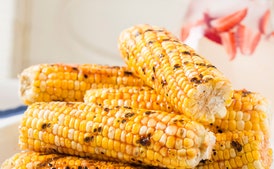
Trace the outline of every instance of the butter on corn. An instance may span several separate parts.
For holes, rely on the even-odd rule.
[[[230,82],[218,69],[202,56],[198,54],[190,47],[182,43],[171,33],[163,28],[147,25],[137,25],[123,31],[120,35],[118,44],[121,54],[129,68],[148,85],[156,90],[156,92],[164,96],[173,108],[178,112],[182,113],[195,120],[209,123],[214,122],[215,117],[224,117],[226,114],[226,110],[225,106],[229,105],[231,101],[232,91],[232,87]]]
[[[19,75],[20,81],[20,96],[25,104],[30,104],[34,102],[45,101],[83,101],[83,96],[86,90],[93,88],[97,88],[113,86],[119,87],[122,86],[139,86],[143,85],[143,81],[137,77],[126,67],[112,66],[93,64],[81,64],[77,65],[63,64],[37,64],[29,67],[22,71],[23,72]]]
[[[132,165],[120,162],[103,161],[90,159],[91,158],[83,158],[75,156],[70,156],[62,154],[50,153],[42,153],[31,151],[26,151],[24,152],[20,152],[15,154],[11,157],[3,162],[1,166],[1,169],[34,169],[47,169],[45,168],[52,169],[142,169],[145,167],[143,166]]]
[[[211,155],[213,145],[215,144],[215,136],[202,125],[177,114],[154,110],[139,109],[119,107],[105,107],[93,104],[78,102],[36,102],[28,107],[22,118],[20,129],[19,144],[22,150],[31,150],[39,152],[54,153],[61,153],[104,160],[114,160],[145,165],[173,168],[193,168],[202,160],[209,159]]]

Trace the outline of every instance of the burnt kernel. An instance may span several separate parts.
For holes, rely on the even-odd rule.
[[[82,166],[78,166],[77,169],[82,169]]]
[[[167,85],[167,81],[166,80],[162,80],[161,82],[162,86],[163,86]]]
[[[184,61],[183,64],[185,65],[189,64],[189,61]]]
[[[154,81],[155,79],[154,75],[153,77],[152,75],[151,80]]]
[[[242,96],[245,97],[248,95],[252,93],[252,92],[245,89],[242,91]]]
[[[162,41],[170,41],[170,39],[168,38],[164,38],[166,39],[162,39]]]
[[[144,75],[146,74],[145,69],[146,68],[142,68],[142,71]]]
[[[49,164],[48,162],[48,166],[51,167],[54,165],[50,163]]]
[[[205,164],[207,161],[208,160],[202,159],[200,162],[200,163]]]
[[[190,79],[190,82],[192,82],[196,84],[200,84],[201,83],[201,79],[200,81],[197,77],[194,77]]]
[[[174,70],[179,68],[182,67],[178,64],[176,64],[173,66]]]
[[[152,69],[155,74],[155,66],[153,66]]]
[[[180,52],[184,55],[190,55],[192,54],[188,51],[187,51]]]
[[[76,67],[72,67],[73,72],[74,71],[78,71],[78,68]]]
[[[142,161],[141,160],[137,160],[138,163],[142,164]]]
[[[216,131],[219,133],[223,133],[223,130],[219,129]]]
[[[149,41],[148,44],[151,45],[155,42],[153,41]]]
[[[100,127],[102,126],[98,127],[98,132],[101,132],[102,131],[102,127]]]
[[[151,111],[147,111],[146,110],[145,115],[149,115],[154,113],[156,112]]]
[[[84,74],[84,78],[87,79],[88,77],[88,75],[86,74]]]
[[[208,68],[216,68],[216,66],[209,64],[205,66]]]
[[[108,108],[104,108],[104,109],[105,112],[109,112],[110,109]]]
[[[44,129],[45,129],[51,126],[51,123],[45,123],[43,124],[42,124],[41,128]]]
[[[84,166],[84,169],[88,169],[88,167],[86,166]]]
[[[199,78],[201,78],[202,80],[203,76],[202,74],[201,74],[199,74]]]
[[[193,65],[200,66],[206,66],[206,64],[204,63],[196,63]]]
[[[94,127],[93,132],[97,132],[97,128],[95,128]]]
[[[133,75],[133,72],[129,71],[126,71],[125,69],[124,74],[129,76]]]
[[[143,146],[150,146],[151,144],[150,137],[147,136],[147,137],[142,136],[139,140],[136,141],[137,144],[141,144]]]
[[[132,109],[132,107],[128,106],[124,106],[124,108],[128,109]]]
[[[125,123],[126,121],[126,119],[122,119],[121,123]]]
[[[94,168],[97,169],[99,169],[99,167]]]
[[[148,29],[143,32],[145,33],[146,32],[155,31],[152,29]]]
[[[233,148],[239,152],[242,150],[243,146],[237,141],[231,141],[231,147]]]
[[[103,152],[101,152],[101,154],[106,154]]]
[[[91,137],[86,137],[84,138],[84,142],[88,142],[86,143],[93,141],[94,137],[95,136],[89,136]]]
[[[213,123],[210,123],[210,126],[213,126]]]
[[[70,167],[68,166],[66,166],[65,169],[70,169]]]
[[[135,115],[135,113],[129,112],[131,113],[126,113],[125,116],[125,118],[127,118],[131,117]]]

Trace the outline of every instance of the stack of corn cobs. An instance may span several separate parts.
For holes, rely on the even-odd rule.
[[[122,56],[126,63],[126,67],[87,64],[79,65],[57,64],[43,64],[31,66],[23,71],[20,76],[21,92],[21,97],[28,106],[22,118],[20,129],[19,144],[22,152],[16,154],[2,164],[2,169],[11,168],[64,168],[68,169],[105,168],[215,168],[225,169],[238,168],[270,168],[272,161],[272,151],[270,147],[269,116],[268,101],[258,93],[242,90],[234,90],[230,82],[218,69],[202,56],[196,53],[193,49],[182,43],[176,37],[166,30],[157,26],[143,25],[137,25],[123,31],[119,38],[119,48]]]

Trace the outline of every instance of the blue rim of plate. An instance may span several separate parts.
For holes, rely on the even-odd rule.
[[[27,108],[28,107],[24,105],[20,105],[22,106],[19,106],[15,108],[4,110],[0,110],[0,118],[6,118],[11,116],[20,115],[18,114],[23,114]]]

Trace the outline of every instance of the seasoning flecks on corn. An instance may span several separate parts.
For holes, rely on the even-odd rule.
[[[120,35],[119,40],[119,47],[121,54],[129,68],[135,72],[145,83],[155,89],[157,93],[162,94],[177,112],[184,113],[190,118],[200,121],[207,122],[214,122],[215,117],[224,117],[226,113],[225,106],[230,105],[232,93],[232,87],[230,82],[218,69],[202,56],[196,53],[193,49],[179,41],[180,40],[163,28],[147,25],[137,25],[123,31]]]
[[[119,86],[136,86],[143,85],[143,81],[137,77],[126,67],[112,66],[93,64],[81,64],[77,65],[63,64],[37,64],[39,65],[34,65],[27,68],[19,75],[20,81],[20,96],[25,104],[30,104],[34,102],[45,101],[83,101],[83,96],[86,90],[91,88],[95,88]]]
[[[173,168],[194,168],[201,160],[210,158],[213,147],[215,143],[215,136],[202,125],[177,114],[160,111],[154,111],[143,109],[138,109],[119,107],[103,107],[98,105],[79,102],[38,102],[29,106],[23,116],[20,128],[19,144],[22,150],[30,149],[34,151],[51,153],[55,152],[84,157],[89,157],[104,160],[115,160],[145,165]]]

